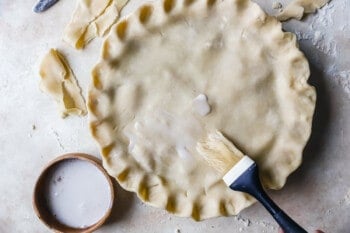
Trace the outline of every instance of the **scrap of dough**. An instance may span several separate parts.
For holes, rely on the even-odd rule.
[[[68,64],[62,55],[56,49],[51,49],[48,54],[45,55],[40,66],[40,72],[41,80],[40,87],[44,92],[53,96],[59,107],[62,117],[66,117],[68,115],[85,115],[87,112],[85,102],[81,94],[81,90],[73,73]]]
[[[96,37],[103,37],[109,30],[112,25],[116,22],[119,17],[119,12],[128,1],[129,0],[79,0],[71,20],[67,26],[64,33],[64,40],[72,46],[78,49],[82,49],[89,42]]]
[[[282,9],[283,8],[282,3],[278,2],[273,2],[272,7],[274,9]]]
[[[253,198],[241,192],[235,192],[226,187],[221,177],[214,169],[210,168],[195,148],[198,141],[213,130],[218,129],[243,151],[258,163],[265,188],[280,189],[285,183],[287,176],[300,165],[304,146],[310,135],[316,96],[314,88],[308,85],[309,69],[307,60],[298,48],[295,35],[282,31],[280,22],[264,13],[258,5],[248,0],[203,1],[199,0],[163,0],[146,5],[114,26],[103,45],[102,56],[92,73],[92,81],[88,102],[91,133],[100,145],[104,166],[111,176],[115,177],[123,188],[137,193],[139,198],[150,205],[163,208],[179,216],[191,217],[198,220],[225,215],[234,215],[255,202]],[[193,110],[193,100],[202,93],[210,102],[210,112],[203,116]]]
[[[309,13],[313,13],[318,9],[322,7],[331,0],[293,0],[290,4],[288,4],[284,10],[279,14],[277,15],[277,19],[281,21],[284,21],[293,18],[300,20],[303,16],[304,14]]]

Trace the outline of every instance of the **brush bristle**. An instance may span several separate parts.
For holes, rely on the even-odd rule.
[[[226,138],[221,132],[217,131],[215,133],[211,133],[206,136],[202,141],[198,142],[196,148],[199,153],[208,163],[212,167],[216,170],[223,176],[235,165],[244,157],[244,154],[235,147],[233,143]]]

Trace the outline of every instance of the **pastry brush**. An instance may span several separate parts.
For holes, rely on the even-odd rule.
[[[232,190],[244,192],[249,194],[256,198],[269,212],[284,231],[284,233],[308,233],[293,220],[271,200],[264,190],[261,183],[259,176],[258,166],[252,159],[245,155],[239,150],[226,138],[218,131],[217,132],[208,134],[206,138],[198,143],[196,149],[200,154],[208,163],[212,167],[216,170],[223,176],[223,180]]]

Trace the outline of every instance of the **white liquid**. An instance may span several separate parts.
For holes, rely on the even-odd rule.
[[[63,161],[57,164],[49,174],[46,183],[47,194],[46,192],[48,205],[51,212],[56,218],[60,222],[65,225],[76,228],[84,228],[93,225],[104,216],[111,203],[111,197],[109,184],[106,178],[99,169],[89,162],[77,159],[70,159],[72,160]]]
[[[211,109],[211,108],[208,102],[207,96],[203,94],[199,94],[193,101],[193,108],[196,113],[202,116],[205,116],[210,113]]]

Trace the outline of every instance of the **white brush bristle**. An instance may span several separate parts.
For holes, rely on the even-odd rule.
[[[199,153],[208,163],[212,167],[218,171],[223,176],[235,165],[244,157],[244,154],[235,147],[233,143],[226,138],[221,132],[217,131],[215,133],[211,133],[207,135],[208,136],[199,142],[198,141],[196,148]]]

